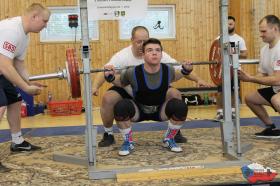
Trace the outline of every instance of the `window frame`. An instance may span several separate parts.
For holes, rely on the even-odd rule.
[[[170,4],[168,5],[148,5],[148,10],[151,9],[156,9],[163,10],[167,9],[169,11],[170,8],[171,10],[171,14],[170,12],[169,17],[168,19],[169,25],[172,25],[171,30],[171,35],[167,37],[157,37],[158,39],[165,40],[176,39],[176,5],[174,4]],[[118,20],[119,28],[119,39],[124,41],[129,40],[131,39],[131,35],[129,33],[129,37],[125,36],[126,35],[122,36],[121,25],[121,21],[123,20]],[[152,35],[151,36],[151,31],[150,33],[150,37],[156,37]]]
[[[80,10],[78,6],[54,6],[52,7],[48,7],[49,11],[50,9],[51,14],[54,13],[62,11],[66,11],[63,13],[75,14],[70,12],[67,12],[67,10],[73,11],[77,11],[79,22],[79,27],[81,27]],[[67,40],[63,38],[64,39],[59,40],[55,39],[46,39],[46,36],[44,35],[44,31],[43,29],[40,33],[40,38],[39,38],[41,43],[54,43],[71,42],[75,42],[75,37],[67,39]],[[99,33],[99,22],[98,20],[94,21],[98,24],[96,24],[97,27],[96,32],[96,37],[90,38],[89,38],[91,42],[98,41],[100,40]],[[79,35],[77,34],[76,38],[76,42],[81,42],[81,38],[77,37]],[[78,34],[78,29],[76,31]],[[73,29],[77,29],[75,28],[74,28]],[[72,31],[75,32],[74,30]],[[48,24],[47,25],[48,27]]]

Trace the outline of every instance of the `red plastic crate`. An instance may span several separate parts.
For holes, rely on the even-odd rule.
[[[69,100],[67,101],[51,101],[48,103],[48,107],[49,113],[53,116],[60,116],[73,115],[77,115],[81,114],[82,108],[83,103],[82,100]]]

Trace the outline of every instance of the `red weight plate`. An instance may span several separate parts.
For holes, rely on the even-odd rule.
[[[70,83],[71,92],[72,98],[80,98],[81,96],[81,95],[80,76],[79,71],[78,61],[76,55],[75,49],[71,48],[70,48],[66,50],[66,57],[68,66],[68,70],[70,78],[69,78],[71,82]]]
[[[214,61],[218,63],[216,64],[210,64],[209,66],[209,70],[212,81],[217,85],[221,85],[222,83],[222,65],[221,54],[219,40],[215,40],[212,44],[210,49],[209,56],[209,61]]]
[[[209,66],[209,70],[212,81],[217,85],[221,85],[222,83],[222,61],[221,50],[219,40],[215,40],[212,44],[210,49],[209,56],[209,61],[214,61],[218,63],[216,64],[210,64]],[[231,80],[233,76],[233,69],[231,65],[230,70]]]

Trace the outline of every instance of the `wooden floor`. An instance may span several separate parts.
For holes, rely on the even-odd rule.
[[[85,113],[80,114],[82,115],[62,116],[52,116],[48,113],[47,109],[45,114],[40,114],[35,116],[22,118],[22,128],[38,128],[45,127],[68,126],[77,126],[84,125],[85,123]],[[214,105],[210,105],[206,106],[202,105],[200,106],[190,106],[189,108],[188,119],[191,120],[195,120],[212,119],[215,117],[216,111],[216,106]],[[243,118],[255,117],[255,116],[249,109],[246,105],[241,105],[240,110],[240,117]],[[99,108],[94,108],[93,111],[93,124],[96,125],[101,125],[102,123],[101,116],[100,118]],[[3,129],[7,129],[9,128],[8,123],[6,118],[4,117],[1,122],[0,126],[0,130]],[[272,116],[277,116],[280,115],[271,108],[271,107],[267,107],[268,113]]]

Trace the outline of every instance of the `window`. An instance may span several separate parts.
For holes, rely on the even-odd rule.
[[[81,26],[80,19],[79,8],[75,7],[50,7],[51,14],[47,27],[40,32],[40,41],[43,42],[67,41],[74,41],[75,39],[75,31],[76,33],[76,40],[81,40]],[[90,40],[99,40],[98,23],[97,21],[90,21],[88,26],[89,28],[89,36]],[[71,14],[78,14],[79,16],[79,25],[77,29],[75,28],[70,28],[68,25],[68,15]]]
[[[131,31],[133,27],[138,26],[144,26],[148,29],[150,33],[150,37],[155,37],[161,39],[175,38],[176,37],[175,24],[175,5],[150,5],[148,8],[147,16],[143,19],[141,19],[119,20],[120,38],[121,39],[130,39],[131,37]]]

